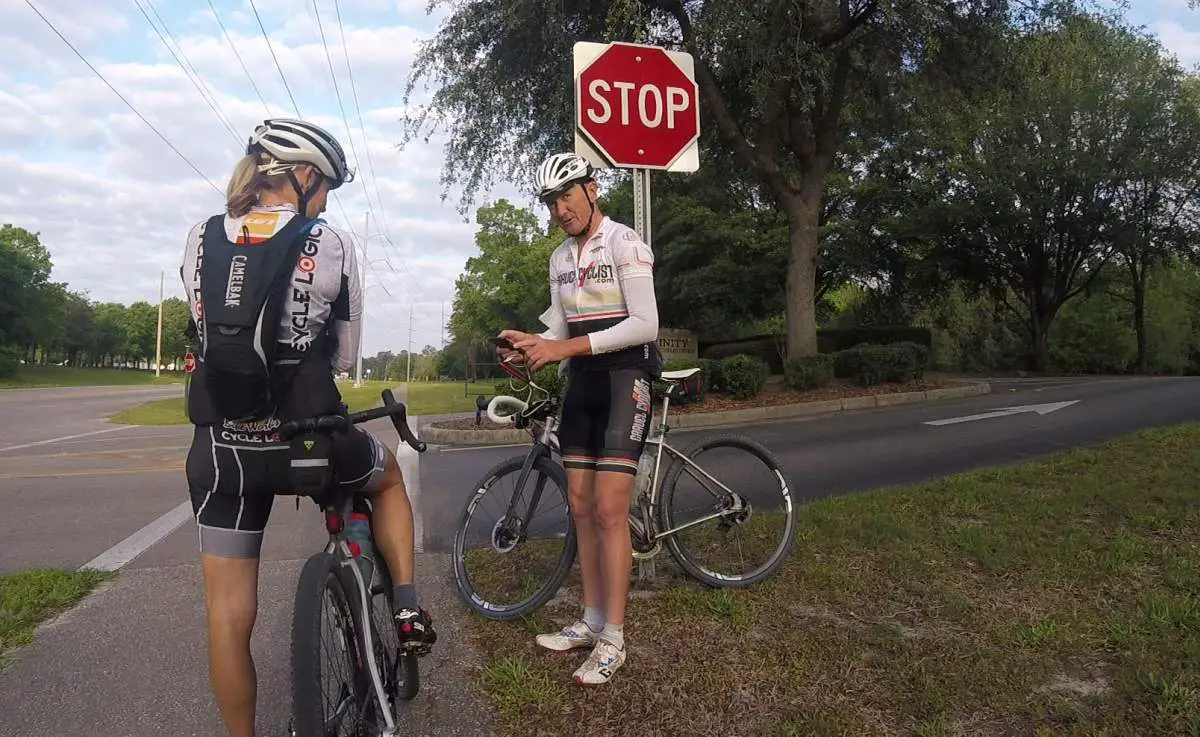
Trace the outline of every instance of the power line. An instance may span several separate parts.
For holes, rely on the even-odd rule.
[[[334,0],[335,11],[352,93],[367,160],[376,194],[376,201],[379,205],[385,232],[390,243],[391,232],[380,190],[367,135],[349,55],[344,26],[340,12],[340,0]]]
[[[215,95],[212,99],[201,86],[202,82],[198,80],[199,75],[195,71],[188,59],[186,67],[184,62],[167,41],[163,34],[151,19],[143,6],[138,0],[133,1],[162,43],[188,78],[209,107],[234,138],[236,142],[238,138],[233,126],[215,104]],[[155,16],[163,26],[167,33],[178,46],[178,42],[157,12],[152,3],[148,1]],[[180,54],[184,54],[185,61],[186,57],[180,46]]]
[[[223,23],[217,9],[211,0],[207,0],[209,6],[216,20],[246,76],[250,83],[254,91],[264,106],[264,109],[268,117],[270,116],[270,109],[264,97],[258,87],[249,71],[236,46]]]
[[[270,42],[267,32],[255,5],[254,0],[248,0],[254,14],[263,36],[281,79],[291,101],[297,117],[300,117],[299,109],[295,99],[285,77],[279,61]]]
[[[189,159],[173,144],[104,77],[86,58],[58,29],[30,0],[24,1],[58,37],[73,51],[77,57],[119,97],[132,112],[136,115],[169,147],[221,196],[225,193],[201,172],[199,168]]]

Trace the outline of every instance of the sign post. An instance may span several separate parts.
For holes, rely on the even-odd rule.
[[[575,151],[598,168],[628,168],[634,170],[634,227],[647,245],[652,244],[650,174],[653,169],[676,172],[693,172],[699,168],[699,94],[692,55],[645,44],[577,42],[573,48],[574,64],[574,88],[576,104]]]
[[[634,229],[646,245],[652,246],[651,171],[693,172],[699,168],[699,93],[692,55],[645,44],[577,42],[573,48],[575,111],[575,151],[597,168],[624,168],[633,170],[634,202]],[[655,578],[654,558],[638,559],[639,579]]]

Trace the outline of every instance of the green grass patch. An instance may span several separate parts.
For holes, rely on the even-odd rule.
[[[68,571],[49,569],[37,569],[0,576],[0,652],[31,643],[34,631],[38,624],[63,612],[76,604],[101,583],[115,577],[115,573],[94,570]]]
[[[183,384],[185,373],[163,371],[158,378],[152,370],[128,369],[63,367],[58,366],[22,365],[15,377],[0,380],[0,388],[26,388],[72,386],[110,386]]]
[[[408,406],[411,414],[421,416],[448,414],[475,411],[475,399],[480,393],[490,398],[494,396],[497,380],[490,380],[481,382],[468,384],[461,382],[415,382],[410,385],[408,392]]]
[[[497,735],[523,735],[531,723],[552,734],[568,733],[597,714],[622,713],[622,720],[650,733],[780,735],[943,736],[974,735],[1200,735],[1200,496],[1200,424],[1152,429],[1106,444],[1012,467],[974,471],[925,483],[832,498],[802,507],[799,535],[791,558],[771,581],[744,591],[702,591],[691,583],[635,584],[625,617],[629,661],[608,687],[574,692],[569,701],[517,697],[485,684],[486,693],[503,706]],[[532,642],[531,625],[547,632],[578,616],[574,592],[527,622],[493,622],[471,617],[469,631],[489,662],[520,661],[527,672],[568,686],[577,661],[542,651]]]
[[[447,414],[457,412],[473,411],[476,393],[486,393],[490,397],[494,391],[494,383],[479,383],[470,385],[470,396],[464,396],[464,385],[460,383],[414,383],[408,394],[407,404],[410,415]],[[182,392],[180,396],[146,402],[113,414],[108,418],[112,423],[144,425],[169,425],[188,424]],[[403,385],[393,382],[371,381],[358,388],[351,382],[339,383],[339,392],[352,412],[382,406],[381,392],[390,386],[398,395]]]

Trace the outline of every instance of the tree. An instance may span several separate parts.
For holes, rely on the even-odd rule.
[[[538,317],[549,307],[549,256],[565,236],[560,230],[542,231],[534,215],[502,199],[492,205],[479,208],[476,220],[480,227],[475,239],[479,254],[468,259],[465,270],[456,283],[456,293],[449,328],[456,341],[478,342],[507,328],[540,331]]]
[[[41,243],[38,234],[10,224],[5,224],[0,227],[0,345],[20,346],[36,339],[36,309],[40,300],[40,293],[47,285],[52,266],[48,250]]]
[[[1010,43],[1011,77],[995,89],[991,103],[974,107],[969,134],[956,142],[942,173],[943,195],[930,208],[936,221],[930,224],[941,236],[939,254],[959,275],[981,286],[1027,320],[1032,369],[1046,369],[1048,329],[1063,304],[1087,290],[1113,256],[1123,226],[1116,206],[1141,159],[1142,139],[1162,118],[1146,109],[1163,102],[1148,71],[1158,53],[1147,40],[1104,19],[1070,9]]]
[[[451,134],[442,183],[464,185],[464,201],[497,175],[529,170],[545,153],[569,147],[572,133],[571,48],[574,41],[625,37],[692,53],[707,125],[706,150],[732,157],[768,190],[772,203],[786,218],[789,244],[786,273],[787,349],[792,356],[817,352],[815,298],[819,239],[826,181],[844,137],[841,118],[850,102],[866,100],[885,108],[904,70],[929,64],[963,65],[973,57],[942,58],[943,40],[962,35],[964,28],[1005,18],[1006,4],[984,0],[950,4],[936,0],[855,1],[771,0],[750,3],[706,2],[699,0],[471,0],[453,3],[450,17],[418,55],[404,100],[407,106],[418,79],[432,76],[438,85],[430,104],[408,118],[404,143],[446,121]]]

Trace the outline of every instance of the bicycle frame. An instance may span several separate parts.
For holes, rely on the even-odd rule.
[[[326,529],[330,537],[323,551],[334,556],[340,566],[349,570],[357,593],[358,613],[355,617],[363,658],[366,662],[377,706],[383,715],[384,727],[381,737],[395,737],[398,733],[387,699],[375,654],[375,643],[369,615],[370,582],[364,580],[346,537],[346,523],[352,511],[356,493],[340,491],[334,483],[312,499],[324,512]],[[390,419],[402,440],[419,453],[426,452],[427,445],[416,438],[406,421],[406,407],[395,400],[390,388],[382,391],[383,406],[351,414],[343,413],[285,422],[277,430],[281,438],[288,439],[303,433],[322,432],[343,432],[354,424],[385,417]],[[375,565],[387,565],[380,556]]]
[[[668,421],[670,402],[680,384],[672,381],[663,397],[661,407],[661,422],[646,443],[656,445],[654,463],[647,488],[634,502],[645,498],[646,504],[639,503],[641,518],[636,517],[631,510],[629,517],[630,526],[641,535],[648,545],[656,546],[661,540],[696,526],[740,510],[743,503],[741,497],[706,471],[682,452],[665,441],[670,429]],[[733,508],[710,514],[666,530],[658,530],[657,512],[660,499],[664,451],[684,464],[684,470],[701,482],[714,497],[720,496],[698,476],[697,472],[734,500],[736,504]],[[522,490],[538,456],[551,454],[551,441],[558,424],[557,412],[547,417],[540,436],[535,435],[533,444],[525,458],[516,486],[517,490]],[[493,398],[488,407],[488,415],[494,422],[501,418],[493,412],[497,404],[512,403],[520,408],[519,417],[528,419],[529,402],[518,398],[501,395]],[[539,480],[521,523],[521,534],[518,542],[524,542],[524,532],[529,522],[526,518],[536,507],[546,482],[544,477]],[[513,495],[506,511],[506,518],[513,518],[519,493]],[[648,557],[658,553],[657,548],[638,557]],[[530,387],[530,395],[537,385],[530,380],[526,380]]]

